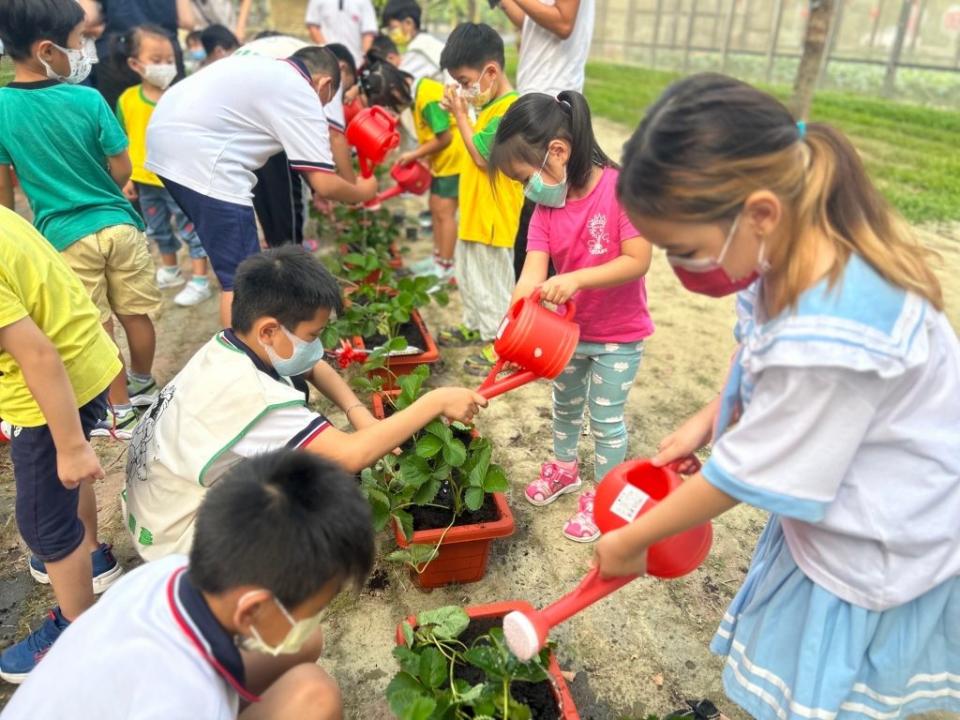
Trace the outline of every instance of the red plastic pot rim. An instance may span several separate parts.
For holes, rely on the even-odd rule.
[[[513,534],[515,530],[515,522],[504,493],[493,493],[494,502],[500,514],[500,519],[490,522],[456,526],[449,529],[443,528],[415,531],[411,540],[407,541],[398,524],[394,521],[394,529],[396,541],[401,548],[408,548],[410,544],[445,545],[507,537]]]

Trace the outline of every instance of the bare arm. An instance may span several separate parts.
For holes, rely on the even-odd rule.
[[[124,188],[130,179],[132,172],[132,165],[127,150],[123,151],[115,155],[108,157],[108,165],[110,174],[116,183],[120,188]]]
[[[11,210],[15,210],[14,203],[14,197],[12,173],[10,165],[0,165],[0,205],[1,205]]]
[[[196,26],[196,22],[190,0],[176,0],[176,6],[178,27],[185,30],[190,31],[194,30]],[[238,36],[242,42],[242,36]]]
[[[441,105],[444,109],[452,113],[468,152],[475,164],[483,170],[487,167],[486,161],[477,149],[474,143],[474,130],[470,123],[466,100],[460,95],[456,86],[450,86],[446,88],[444,98]]]
[[[249,15],[252,4],[252,0],[241,0],[238,12],[236,29],[235,33],[239,41],[243,42],[245,38]]]
[[[103,478],[104,474],[96,455],[85,438],[80,421],[74,391],[62,361],[52,342],[29,317],[25,317],[0,329],[0,346],[11,355],[21,369],[26,384],[41,410],[56,447],[58,474],[63,484],[69,488],[76,487],[80,482]]]
[[[621,242],[621,255],[608,262],[598,266],[586,268],[555,276],[546,281],[542,287],[544,300],[554,303],[564,303],[580,290],[613,287],[634,280],[644,275],[650,267],[652,250],[650,244],[640,236]]]
[[[443,416],[469,423],[478,407],[486,406],[487,400],[473,391],[461,388],[441,388],[428,393],[404,410],[397,412],[388,418],[354,433],[345,433],[331,427],[320,434],[306,449],[335,461],[351,472],[357,472],[371,465],[404,442],[438,416]]]
[[[364,33],[362,37],[362,47],[364,55],[368,53],[371,48],[375,37],[375,33]]]
[[[529,251],[526,256],[520,276],[517,281],[511,300],[511,306],[519,300],[528,296],[547,279],[550,259],[548,253],[541,251]]]
[[[330,144],[335,166],[338,175],[349,183],[356,183],[356,176],[351,157],[351,151],[349,145],[346,140],[344,133],[334,130],[330,130]]]
[[[547,5],[537,0],[505,0],[505,4],[514,4],[528,17],[534,22],[562,39],[568,39],[572,33],[576,23],[580,0],[556,0],[555,5]]]
[[[446,149],[452,143],[452,133],[448,130],[440,133],[433,138],[419,146],[414,150],[407,153],[403,153],[398,159],[398,163],[403,164],[432,156]]]
[[[518,30],[522,29],[523,22],[526,16],[526,15],[522,8],[513,0],[502,0],[500,6],[511,22]]]
[[[358,430],[373,424],[377,422],[368,408],[360,400],[344,379],[326,361],[320,361],[313,369],[310,374],[310,381],[323,395],[333,402],[344,412],[351,424]]]
[[[358,178],[355,183],[349,182],[337,174],[315,171],[302,173],[311,187],[320,197],[348,203],[361,203],[371,199],[377,194],[377,182],[375,177],[367,178]]]
[[[322,30],[319,25],[309,24],[307,26],[309,35],[313,44],[318,45],[325,45],[326,41]]]

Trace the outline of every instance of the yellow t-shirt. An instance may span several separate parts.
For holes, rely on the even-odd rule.
[[[468,160],[466,149],[456,124],[449,115],[440,105],[444,92],[444,86],[438,81],[425,77],[417,81],[413,91],[414,95],[413,120],[418,143],[422,145],[431,140],[443,131],[450,130],[452,137],[451,143],[443,150],[432,157],[430,163],[433,177],[446,177],[459,175],[464,162]]]
[[[495,183],[490,182],[487,169],[478,167],[469,155],[462,166],[459,183],[459,196],[460,216],[458,237],[462,240],[476,242],[497,247],[513,247],[518,227],[523,201],[523,190],[521,184],[498,172]],[[517,93],[510,92],[492,101],[482,108],[477,119],[473,143],[482,156],[488,157],[490,147],[501,118],[518,97]]]
[[[135,182],[153,186],[162,187],[162,183],[158,176],[144,167],[147,153],[146,142],[147,127],[156,105],[144,96],[142,85],[136,85],[123,92],[117,102],[116,114],[121,126],[129,139],[129,146],[128,150],[132,166],[131,179]]]
[[[25,220],[11,210],[0,206],[0,327],[6,327],[28,316],[52,342],[63,362],[75,394],[78,407],[85,405],[106,389],[121,369],[118,350],[100,324],[99,313],[78,278],[55,249]],[[11,355],[0,346],[0,417],[17,426],[34,427],[44,425],[46,420],[27,386],[20,368]]]

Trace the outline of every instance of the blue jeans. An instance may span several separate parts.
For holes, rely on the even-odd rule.
[[[193,224],[165,188],[140,183],[136,183],[141,207],[145,217],[147,236],[156,243],[161,254],[176,254],[181,245],[181,239],[187,245],[190,257],[194,259],[202,259],[207,257]],[[174,233],[171,221],[176,227],[176,234]]]
[[[595,480],[600,481],[610,469],[624,461],[627,448],[627,433],[624,418],[624,406],[640,365],[645,344],[641,341],[630,343],[603,343],[579,342],[572,360],[553,384],[553,423],[555,456],[559,461],[569,462],[577,459],[577,450],[585,405],[589,401],[590,425],[595,444]]]

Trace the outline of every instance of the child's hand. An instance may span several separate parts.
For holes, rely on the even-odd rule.
[[[441,107],[451,113],[456,117],[466,116],[468,113],[468,108],[466,100],[463,96],[458,85],[454,84],[446,86],[444,97],[441,103]]]
[[[682,424],[679,428],[661,441],[658,446],[658,452],[651,460],[652,464],[658,467],[664,466],[692,455],[695,451],[705,446],[710,440],[712,433],[713,419],[712,414],[701,410]],[[690,474],[686,470],[693,465],[682,465],[678,470],[681,474]],[[696,468],[691,471],[696,473]]]
[[[466,424],[471,424],[474,416],[480,407],[486,407],[488,403],[487,399],[472,390],[464,388],[446,387],[431,391],[430,395],[436,395],[441,407],[441,414],[446,418]]]
[[[123,187],[122,191],[124,195],[128,200],[132,202],[136,201],[138,197],[138,193],[135,185],[131,179]]]
[[[629,526],[603,534],[595,545],[593,558],[591,564],[599,570],[602,577],[606,578],[646,574],[647,566],[647,548],[638,548],[629,539],[629,535],[625,532]]]
[[[96,454],[89,443],[85,441],[74,448],[65,451],[57,450],[57,467],[58,475],[63,485],[68,489],[74,489],[82,482],[99,480],[106,476]]]
[[[356,185],[363,195],[361,202],[373,199],[377,195],[378,187],[378,182],[376,176],[372,176],[368,178],[362,177],[358,177],[356,181]]]
[[[543,300],[558,305],[562,304],[568,301],[580,288],[578,283],[571,273],[557,275],[545,281],[540,287]]]
[[[407,165],[412,163],[417,160],[413,152],[405,152],[400,154],[396,161],[398,165]]]

